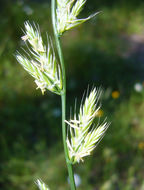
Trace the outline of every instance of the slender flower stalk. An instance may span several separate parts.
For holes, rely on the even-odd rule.
[[[61,65],[62,70],[62,74],[63,78],[62,77],[63,83],[63,89],[61,95],[62,111],[62,131],[63,141],[65,156],[67,166],[69,175],[71,190],[75,190],[76,189],[75,184],[73,170],[72,165],[69,160],[68,157],[68,150],[66,142],[66,127],[65,123],[66,115],[66,78],[65,67],[63,55],[60,42],[60,37],[57,30],[56,25],[56,15],[55,0],[52,0],[52,6],[51,4],[52,12],[51,10],[52,15],[52,19],[54,34],[57,48]]]

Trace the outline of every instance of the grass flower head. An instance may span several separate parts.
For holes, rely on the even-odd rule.
[[[97,126],[94,122],[94,120],[97,116],[100,109],[100,106],[98,106],[99,99],[101,94],[101,90],[97,90],[95,87],[90,93],[90,94],[85,100],[84,104],[81,104],[78,116],[74,115],[74,119],[70,119],[70,121],[66,121],[70,128],[70,138],[68,134],[67,139],[67,144],[69,152],[69,159],[74,163],[78,162],[83,161],[83,157],[90,155],[93,150],[97,145],[104,135],[109,125],[108,123],[104,122],[100,124],[98,122]]]
[[[96,13],[94,14],[89,16],[89,17],[81,19],[78,19],[77,17],[81,11],[86,2],[86,0],[57,0],[57,10],[56,8],[57,24],[56,22],[58,34],[60,35],[64,32],[90,19],[99,13]]]
[[[40,180],[38,179],[36,182],[36,184],[40,190],[51,190],[47,187],[48,186],[44,184],[46,183],[44,183]]]
[[[48,46],[44,45],[39,28],[34,23],[34,28],[29,22],[25,22],[25,34],[22,38],[22,40],[26,42],[28,41],[30,47],[27,49],[29,49],[29,53],[26,52],[26,56],[19,53],[19,51],[16,57],[18,61],[29,74],[33,77],[34,77],[37,88],[40,88],[43,94],[46,90],[47,89],[57,94],[61,94],[62,84],[61,73],[61,69],[59,65],[56,60],[55,56],[54,51],[50,42],[50,39],[48,39]]]

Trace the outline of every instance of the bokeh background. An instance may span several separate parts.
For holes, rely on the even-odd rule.
[[[79,102],[85,89],[89,86],[102,86],[104,90],[103,96],[101,100],[102,105],[99,116],[102,120],[107,117],[111,124],[105,136],[91,157],[85,159],[85,162],[75,166],[75,172],[80,183],[78,190],[144,190],[144,0],[88,0],[80,17],[85,17],[96,11],[102,11],[97,17],[86,23],[64,34],[62,42],[66,65],[67,75],[67,118],[69,118],[69,113],[70,107],[74,108],[75,96]],[[37,178],[41,178],[44,182],[48,184],[51,190],[60,190],[69,189],[67,182],[67,172],[64,159],[61,137],[61,105],[59,97],[48,92],[42,97],[40,90],[36,90],[36,86],[31,78],[16,61],[15,54],[23,44],[21,40],[23,24],[25,20],[39,22],[43,37],[46,32],[53,37],[51,21],[50,5],[50,1],[46,0],[1,0],[0,5],[0,152],[0,189],[5,190],[36,190],[37,188],[34,182]]]

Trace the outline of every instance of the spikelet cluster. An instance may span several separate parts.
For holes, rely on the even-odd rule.
[[[90,93],[90,94],[85,100],[83,105],[83,103],[81,104],[78,116],[74,115],[74,119],[70,119],[70,121],[65,121],[69,126],[70,130],[69,131],[70,134],[67,135],[67,144],[68,148],[69,158],[72,163],[74,163],[82,161],[84,157],[90,155],[93,150],[97,145],[104,135],[109,125],[109,124],[105,122],[96,124],[94,124],[94,119],[97,117],[100,106],[98,106],[98,102],[101,94],[101,89],[97,90],[95,87]]]
[[[17,56],[16,57],[18,61],[29,74],[33,77],[34,77],[37,88],[40,88],[43,95],[46,90],[47,89],[57,94],[60,94],[62,87],[61,70],[59,64],[57,63],[50,39],[46,39],[48,40],[48,46],[44,45],[39,28],[39,27],[34,24],[33,23],[33,27],[29,22],[25,22],[25,34],[22,38],[23,41],[28,42],[29,52],[24,53],[27,55],[22,55],[18,52]]]
[[[36,184],[40,190],[50,190],[45,183],[44,183],[40,180],[38,179],[36,182]]]
[[[57,24],[57,31],[60,36],[63,32],[64,32],[84,22],[95,16],[95,15],[99,13],[95,13],[95,14],[89,16],[89,17],[81,19],[78,19],[77,17],[81,11],[86,2],[86,0],[57,0],[57,10],[56,8],[57,21],[56,26]]]

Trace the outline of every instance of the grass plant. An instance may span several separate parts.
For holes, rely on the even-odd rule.
[[[74,181],[73,165],[80,162],[80,161],[84,161],[84,157],[90,155],[94,149],[98,144],[104,135],[109,125],[105,120],[102,122],[98,121],[95,125],[95,119],[98,115],[100,108],[99,100],[101,95],[101,89],[93,88],[90,92],[88,91],[82,99],[78,115],[75,109],[74,116],[70,116],[70,121],[66,120],[66,74],[63,53],[61,46],[61,38],[63,33],[78,25],[79,25],[97,15],[98,13],[93,14],[86,18],[80,19],[79,20],[78,16],[86,2],[86,0],[79,0],[75,1],[71,0],[52,0],[51,5],[52,21],[55,40],[56,47],[59,57],[59,59],[56,58],[55,53],[53,42],[49,36],[47,36],[47,45],[43,40],[40,30],[39,26],[34,23],[30,24],[27,20],[24,25],[25,25],[24,36],[22,36],[22,40],[26,43],[27,50],[25,50],[21,53],[17,52],[16,57],[18,61],[23,67],[34,79],[38,89],[41,89],[43,95],[47,89],[48,90],[60,96],[61,96],[62,114],[62,131],[64,150],[66,163],[68,171],[71,190],[76,190],[75,179]],[[40,190],[50,190],[40,179],[36,183]]]

